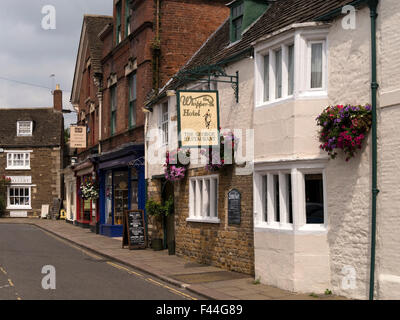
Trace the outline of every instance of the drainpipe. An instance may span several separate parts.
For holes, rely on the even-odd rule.
[[[98,154],[101,155],[102,151],[101,143],[102,139],[102,118],[103,94],[101,90],[98,91],[97,95],[99,103],[99,129]]]
[[[372,205],[371,238],[371,250],[370,273],[370,281],[369,300],[374,300],[375,268],[376,235],[376,202],[379,191],[377,188],[377,109],[377,90],[379,86],[377,82],[377,69],[376,62],[377,58],[376,43],[376,30],[377,8],[379,0],[368,0],[370,10],[371,24],[371,69],[372,77],[371,83],[372,105]]]

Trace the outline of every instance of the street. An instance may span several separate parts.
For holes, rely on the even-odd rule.
[[[123,300],[192,300],[199,298],[184,290],[165,283],[119,264],[108,260],[72,245],[47,233],[32,225],[0,224],[0,300],[73,300],[92,299],[96,300],[103,299],[110,300],[114,299]],[[42,280],[48,275],[49,271],[42,273],[43,266],[55,266],[55,289],[43,289]]]

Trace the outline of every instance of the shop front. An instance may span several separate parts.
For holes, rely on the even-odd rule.
[[[100,234],[112,237],[121,237],[123,230],[123,215],[126,210],[139,209],[145,210],[145,189],[144,174],[143,145],[130,145],[116,151],[105,154],[99,157],[100,195]]]
[[[87,197],[82,191],[82,187],[85,186],[96,185],[97,177],[94,165],[92,161],[88,160],[80,164],[75,167],[76,183],[76,202],[77,206],[76,215],[76,222],[75,224],[84,228],[90,228],[92,232],[96,232],[97,221],[99,223],[98,204],[98,199],[94,198]]]

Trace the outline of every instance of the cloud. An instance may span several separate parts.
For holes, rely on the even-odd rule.
[[[40,107],[52,105],[52,96],[50,90],[55,83],[59,83],[64,93],[63,98],[65,108],[73,109],[69,100],[82,23],[84,14],[99,14],[112,15],[113,0],[2,0],[0,6],[0,59],[0,107]],[[53,5],[56,10],[56,30],[43,30],[42,25],[42,20],[45,15],[41,13],[44,5]],[[4,80],[4,78],[15,80],[21,82],[35,84],[49,89],[31,86]],[[66,118],[66,124],[75,121],[74,115],[68,114]],[[50,74],[55,74],[55,79],[51,78]]]

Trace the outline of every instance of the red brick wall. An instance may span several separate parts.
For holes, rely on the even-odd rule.
[[[131,36],[125,37],[125,0],[121,0],[122,4],[122,42],[115,46],[115,27],[103,37],[103,88],[102,137],[105,141],[103,150],[107,151],[121,144],[132,141],[143,142],[143,132],[145,116],[142,111],[147,97],[153,87],[153,60],[151,47],[155,37],[155,26],[156,20],[155,1],[149,0],[139,0],[134,2],[131,19]],[[187,61],[198,49],[202,44],[229,15],[229,9],[225,6],[226,0],[211,1],[207,0],[165,0],[161,2],[160,16],[161,22],[160,37],[161,41],[160,80],[160,86],[164,85]],[[137,100],[136,129],[129,130],[128,80],[125,74],[125,68],[130,58],[137,60]],[[110,118],[111,114],[110,103],[110,90],[107,85],[108,78],[115,73],[117,74],[117,123],[114,136],[111,136]],[[81,92],[80,106],[87,112],[85,104],[86,94],[84,94],[86,77],[84,75]],[[96,140],[88,146],[95,146],[98,142],[98,131],[96,127]],[[91,89],[92,96],[95,96],[96,89],[93,85]],[[114,21],[116,24],[116,11],[114,5]]]
[[[229,10],[226,3],[230,1],[222,0],[211,1],[203,0],[169,0],[161,2],[161,62],[161,70],[160,77],[161,87],[180,69],[229,15]]]

